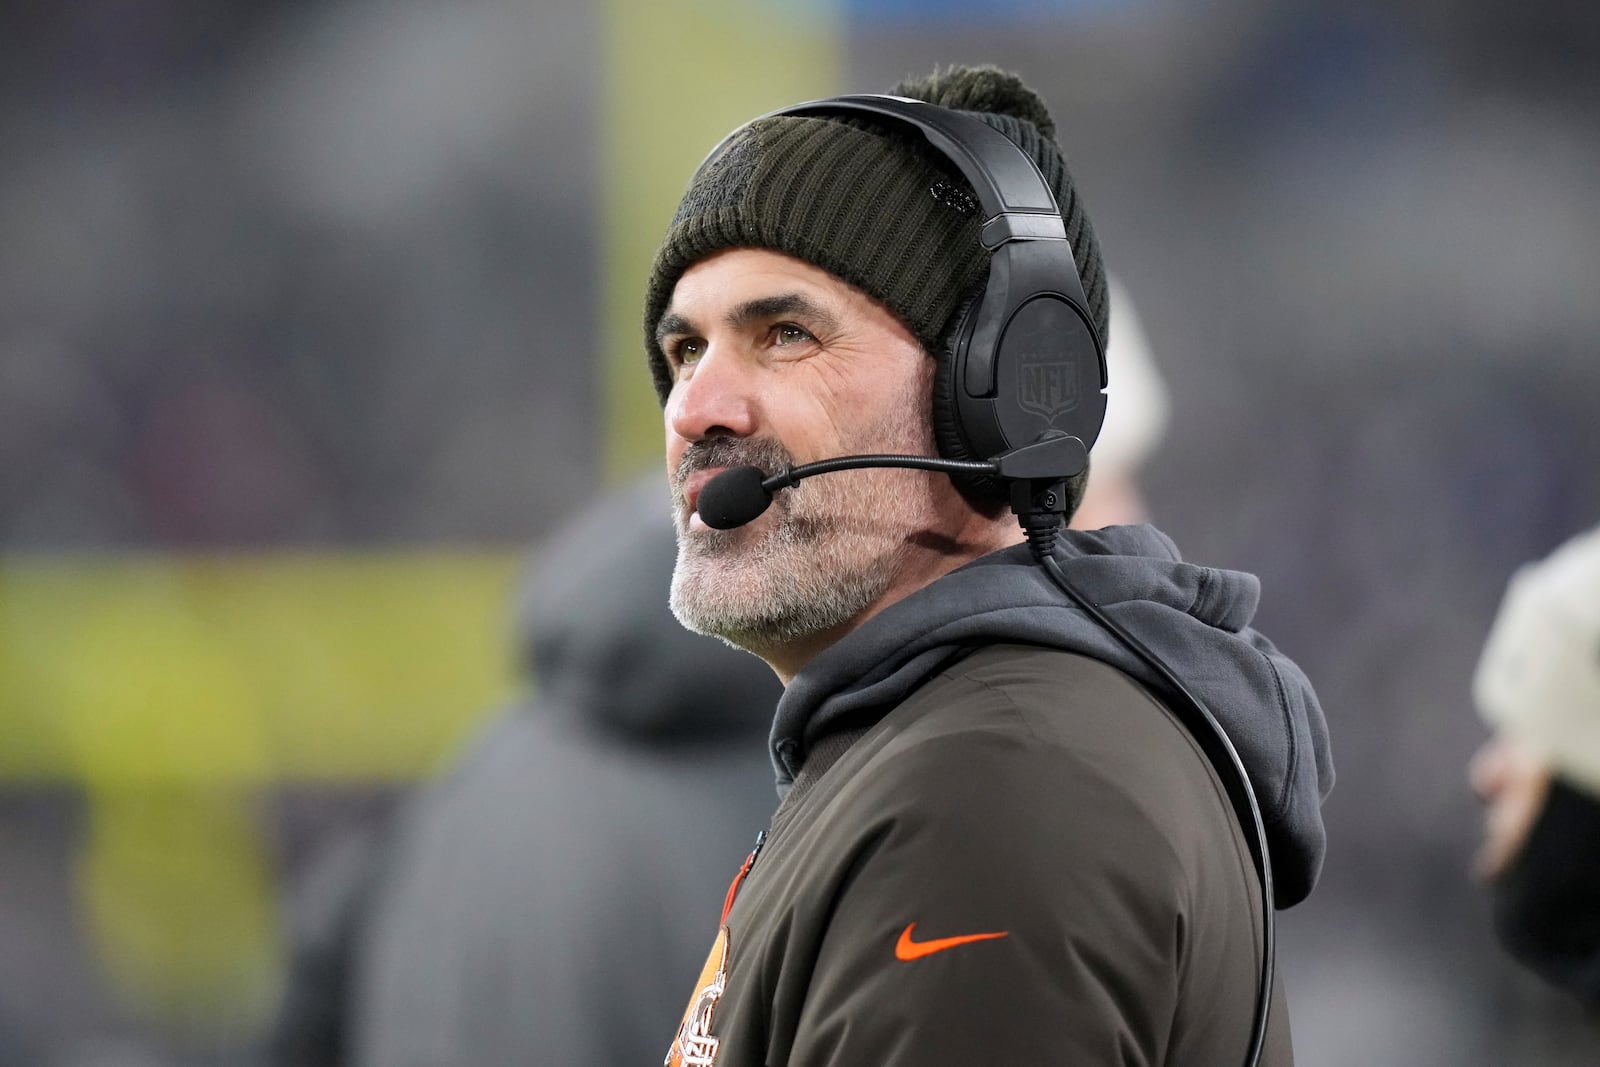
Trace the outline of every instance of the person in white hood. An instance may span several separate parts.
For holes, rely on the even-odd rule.
[[[1513,577],[1488,638],[1475,675],[1473,693],[1480,712],[1495,732],[1473,759],[1469,772],[1472,785],[1486,805],[1485,838],[1475,861],[1476,871],[1494,893],[1495,927],[1502,943],[1513,956],[1548,980],[1590,1002],[1600,1003],[1600,526],[1567,542],[1548,558],[1520,569]]]

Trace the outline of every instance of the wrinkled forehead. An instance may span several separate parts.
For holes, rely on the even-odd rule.
[[[809,327],[832,333],[883,326],[914,336],[909,326],[890,307],[865,290],[816,265],[789,254],[763,248],[740,247],[715,251],[691,263],[675,282],[665,310],[657,324],[654,336],[658,344],[670,335],[703,331],[716,323],[738,328],[779,318],[792,318]]]

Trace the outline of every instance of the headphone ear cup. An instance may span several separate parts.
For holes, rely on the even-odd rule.
[[[935,355],[936,365],[932,391],[931,423],[938,452],[943,458],[955,460],[983,460],[991,457],[974,455],[964,432],[955,393],[963,368],[963,345],[975,322],[982,294],[980,289],[961,302],[952,316]],[[1009,500],[1009,489],[1004,481],[985,475],[958,473],[950,476],[956,487],[964,493],[988,500]]]

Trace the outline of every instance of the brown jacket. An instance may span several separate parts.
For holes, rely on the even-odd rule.
[[[988,1064],[1232,1067],[1245,1061],[1259,976],[1262,930],[1259,882],[1219,778],[1183,727],[1137,682],[1095,659],[1035,646],[994,645],[950,664],[868,729],[835,734],[816,743],[725,917],[666,1062],[707,1067],[931,1067]],[[1288,1020],[1278,982],[1262,1067],[1292,1065]]]

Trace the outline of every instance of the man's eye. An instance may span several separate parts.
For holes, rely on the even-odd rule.
[[[704,342],[696,338],[686,338],[675,343],[670,354],[677,365],[691,365],[697,362],[704,354],[706,347]]]
[[[774,342],[780,346],[790,345],[812,340],[812,336],[804,329],[792,323],[781,323],[774,327]]]

